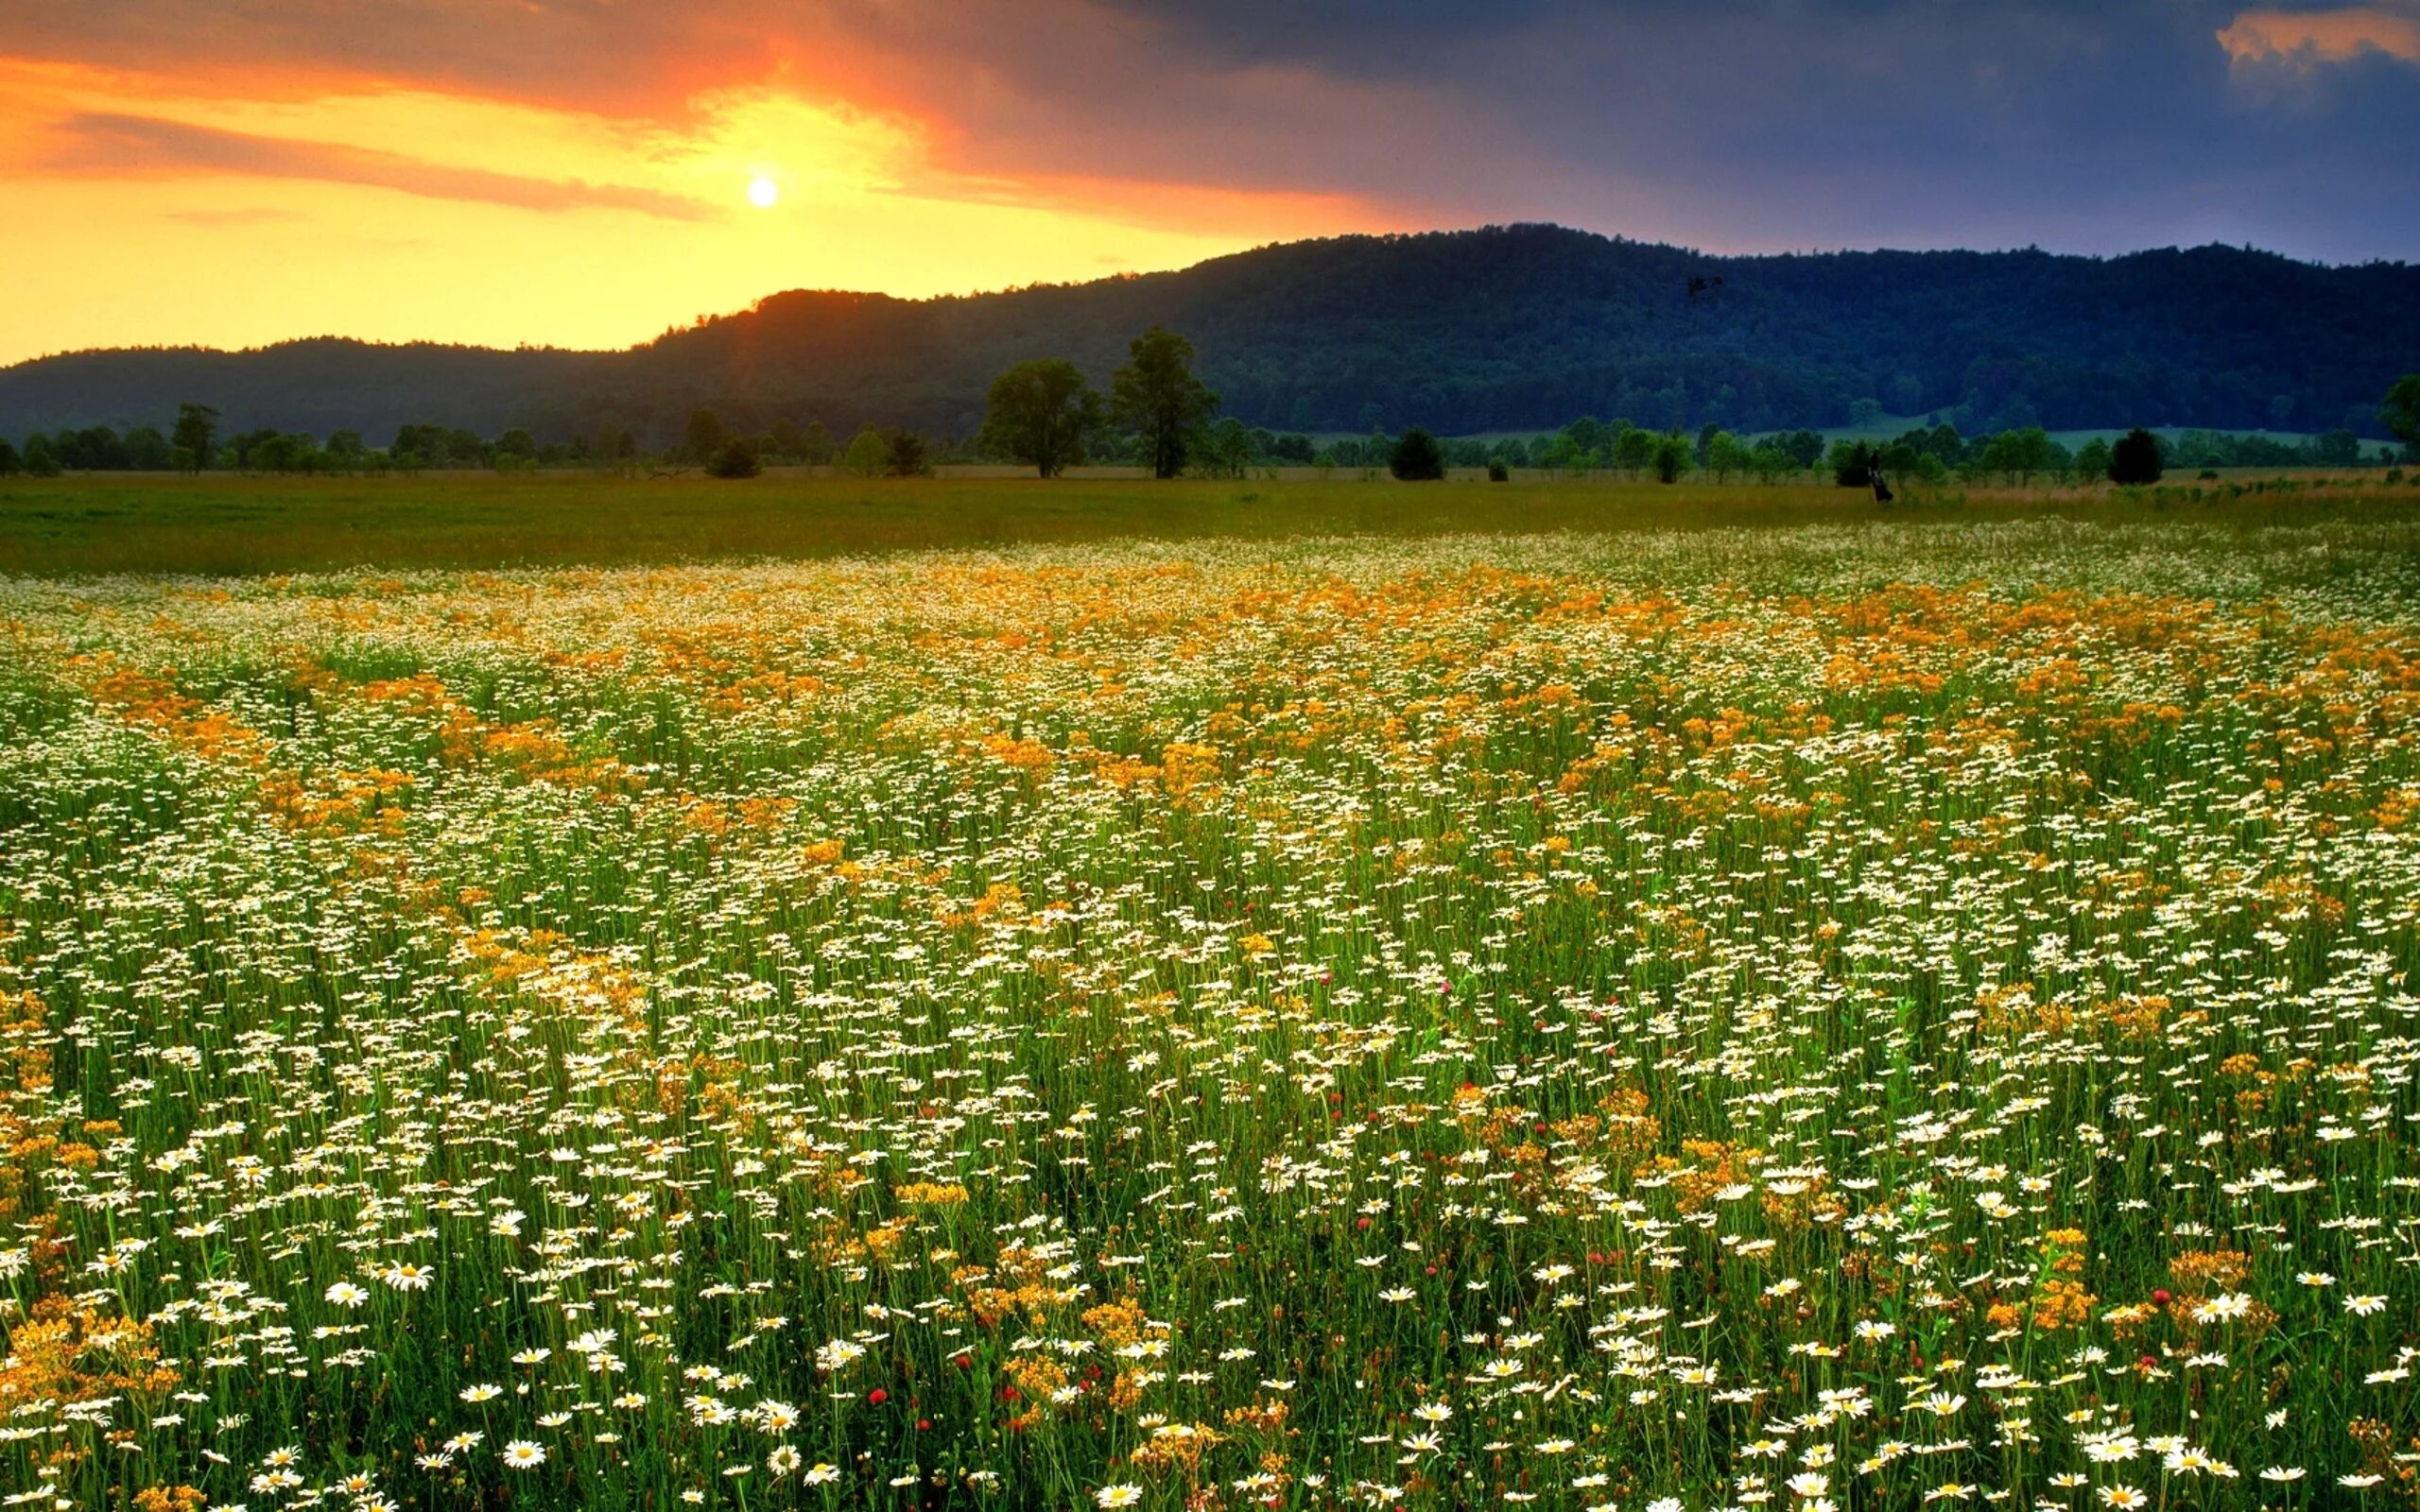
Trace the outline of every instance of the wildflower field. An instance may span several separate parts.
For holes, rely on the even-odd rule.
[[[0,581],[0,1501],[41,1508],[853,1507],[1435,1508],[2411,1507],[2420,1503],[2420,536],[2407,519],[2313,510],[2303,524],[2000,519],[1520,537],[1088,544],[769,564]]]

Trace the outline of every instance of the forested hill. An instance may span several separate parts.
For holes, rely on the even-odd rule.
[[[1266,248],[1174,272],[930,301],[800,290],[622,352],[508,352],[319,339],[234,353],[182,350],[98,352],[50,357],[0,369],[0,434],[95,423],[164,425],[183,400],[216,404],[229,429],[358,430],[374,445],[404,422],[430,421],[492,434],[515,423],[551,439],[609,421],[663,443],[700,404],[744,429],[819,420],[841,434],[866,421],[961,436],[976,429],[990,377],[1026,356],[1066,355],[1103,381],[1135,333],[1160,322],[1191,336],[1229,414],[1271,429],[1327,433],[1422,425],[1445,434],[1552,427],[1587,413],[1654,427],[1717,422],[1737,431],[1848,422],[1862,400],[1898,416],[1940,412],[1969,432],[2017,425],[2329,429],[2381,435],[2375,409],[2394,376],[2420,364],[2420,264],[2325,267],[2224,246],[2095,259],[2037,252],[1867,252],[1723,258],[1539,225],[1392,237],[1350,237]]]

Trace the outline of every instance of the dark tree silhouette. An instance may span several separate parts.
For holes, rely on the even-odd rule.
[[[753,442],[744,438],[733,438],[724,441],[706,464],[706,471],[712,476],[724,479],[741,479],[754,477],[762,472],[762,464],[758,449]]]
[[[2158,438],[2147,429],[2135,427],[2111,448],[2108,474],[2112,482],[2122,485],[2146,485],[2159,482],[2165,469],[2165,456]]]
[[[687,460],[704,464],[716,457],[730,436],[722,421],[711,409],[700,407],[692,411],[684,427],[683,452]]]
[[[1392,446],[1389,468],[1395,478],[1407,481],[1441,481],[1446,473],[1443,455],[1436,439],[1426,430],[1414,426],[1407,429]]]
[[[1179,476],[1208,421],[1219,409],[1219,398],[1194,373],[1195,347],[1184,337],[1156,325],[1130,344],[1130,362],[1113,376],[1112,411],[1118,423],[1136,434],[1141,442],[1143,458],[1157,478]]]
[[[212,406],[192,403],[181,404],[170,439],[173,445],[183,449],[189,455],[191,469],[197,472],[210,467],[215,457],[215,438],[219,411]]]
[[[2378,417],[2393,435],[2413,447],[2420,447],[2420,373],[2409,373],[2392,385]]]
[[[899,429],[888,432],[885,440],[888,454],[886,471],[889,476],[909,477],[928,474],[931,471],[924,438],[913,431]]]

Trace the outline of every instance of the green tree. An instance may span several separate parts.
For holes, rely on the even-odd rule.
[[[2165,470],[2164,452],[2159,438],[2147,429],[2137,426],[2118,440],[2111,450],[2108,475],[2113,482],[2127,486],[2154,484],[2159,481]]]
[[[2075,471],[2078,483],[2089,483],[2100,481],[2107,477],[2111,462],[2111,448],[2106,440],[2096,437],[2078,451],[2075,461]]]
[[[1192,446],[1193,472],[1203,477],[1232,479],[1244,477],[1254,455],[1254,444],[1252,432],[1234,417],[1228,417],[1208,427]]]
[[[514,427],[504,431],[493,445],[498,458],[510,458],[516,462],[534,461],[538,453],[537,443],[529,431],[522,427]],[[333,437],[330,450],[334,450]]]
[[[1652,464],[1658,482],[1668,485],[1676,483],[1690,471],[1694,458],[1694,449],[1689,439],[1676,432],[1658,437],[1653,443]]]
[[[1864,441],[1844,438],[1833,442],[1825,457],[1825,464],[1832,471],[1836,485],[1842,488],[1865,488],[1871,486],[1871,473],[1876,462],[1876,450]]]
[[[682,453],[684,459],[701,464],[713,459],[731,438],[727,428],[718,417],[709,408],[700,407],[692,411],[684,428]]]
[[[215,442],[219,410],[205,404],[188,403],[180,404],[178,417],[169,438],[174,446],[187,449],[193,459],[192,470],[197,472],[208,466],[216,452]]]
[[[1614,460],[1616,465],[1634,477],[1653,463],[1657,453],[1657,438],[1654,433],[1641,428],[1626,427],[1619,431],[1614,443]]]
[[[24,459],[14,445],[4,438],[0,438],[0,476],[13,476],[23,472],[25,467]]]
[[[154,426],[144,425],[132,428],[123,439],[128,467],[148,472],[165,471],[172,466],[173,449],[167,438]]]
[[[1101,400],[1073,363],[1061,358],[1022,361],[999,374],[991,385],[979,441],[990,452],[1035,466],[1041,478],[1057,477],[1067,466],[1082,463],[1104,422]]]
[[[1438,442],[1426,429],[1415,426],[1407,429],[1393,445],[1390,458],[1390,471],[1396,479],[1407,481],[1437,481],[1445,477],[1445,460]]]
[[[2403,375],[2391,387],[2378,417],[2392,434],[2411,447],[2420,448],[2420,372]]]
[[[847,448],[842,463],[843,470],[849,474],[868,478],[881,475],[889,466],[890,454],[890,447],[881,434],[870,425],[860,430]]]
[[[801,433],[797,455],[802,461],[812,466],[829,465],[838,453],[838,445],[826,426],[819,421],[809,422]]]
[[[1728,431],[1718,430],[1705,441],[1703,467],[1714,474],[1718,482],[1727,482],[1732,473],[1745,473],[1753,470],[1754,464],[1751,449]]]
[[[36,478],[57,477],[62,470],[50,438],[37,432],[29,435],[23,450],[23,460],[26,472]]]
[[[1130,344],[1130,362],[1113,375],[1111,407],[1116,422],[1138,435],[1145,461],[1156,478],[1173,478],[1184,471],[1187,457],[1220,402],[1194,372],[1195,347],[1184,337],[1156,325]]]
[[[725,440],[706,464],[706,472],[713,477],[726,479],[743,479],[757,476],[763,469],[757,445],[745,438],[735,437]]]

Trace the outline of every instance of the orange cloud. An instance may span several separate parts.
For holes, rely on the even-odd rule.
[[[2373,5],[2304,11],[2268,9],[2245,11],[2217,34],[2221,44],[2237,63],[2282,62],[2307,65],[2318,62],[2343,63],[2374,52],[2410,61],[2420,61],[2420,15],[2406,9]]]
[[[674,219],[701,220],[719,217],[724,212],[693,198],[656,190],[446,166],[387,151],[253,135],[138,115],[89,112],[71,116],[51,128],[58,147],[39,165],[56,172],[104,173],[122,179],[197,173],[311,180],[390,189],[424,198],[475,201],[544,211],[594,207],[625,210]]]

